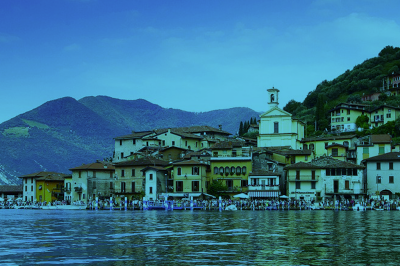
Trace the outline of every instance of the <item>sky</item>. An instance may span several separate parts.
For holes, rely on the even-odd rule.
[[[259,112],[268,110],[268,100],[267,89],[274,87],[280,89],[279,105],[282,109],[291,99],[301,102],[323,80],[330,80],[368,59],[376,56],[387,45],[400,47],[400,2],[396,0],[251,0],[145,0],[44,0],[1,0],[0,8],[0,123],[33,109],[48,101],[68,96],[78,100],[87,96],[103,95],[126,100],[144,99],[165,108],[171,108],[194,112],[199,112],[236,107],[247,107]]]

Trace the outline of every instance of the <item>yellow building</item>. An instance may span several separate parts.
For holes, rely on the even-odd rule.
[[[202,162],[194,160],[190,160],[178,162],[173,164],[173,169],[171,172],[171,176],[173,180],[173,193],[168,193],[168,195],[177,198],[199,197],[207,193],[207,173],[208,165]]]
[[[308,149],[313,151],[313,154],[314,158],[323,156],[324,155],[328,155],[327,147],[334,144],[340,144],[346,147],[348,147],[347,151],[354,150],[355,150],[357,140],[357,136],[355,135],[344,135],[342,136],[336,136],[320,137],[306,138],[302,139],[303,147],[303,149]],[[349,153],[345,154],[348,158]]]
[[[114,196],[119,199],[126,197],[130,200],[137,198],[141,199],[142,197],[146,195],[146,186],[150,185],[145,182],[146,179],[145,172],[143,172],[144,169],[151,166],[156,167],[166,167],[169,163],[166,161],[154,158],[147,156],[149,157],[138,158],[134,160],[119,162],[114,164],[115,169],[115,173]]]
[[[20,177],[23,181],[23,200],[32,202],[36,201],[41,202],[47,202],[60,201],[64,200],[64,180],[67,175],[65,174],[53,172],[38,172],[33,174],[25,175]]]
[[[378,127],[383,125],[387,123],[387,122],[394,121],[400,116],[400,108],[398,108],[386,105],[383,105],[370,111],[370,123],[372,127]]]
[[[340,103],[334,108],[330,110],[331,122],[331,130],[342,131],[340,132],[345,132],[349,131],[349,132],[357,130],[356,123],[357,118],[361,115],[366,115],[370,117],[368,110],[369,105],[362,104],[344,103]]]
[[[225,186],[226,185],[228,189],[225,195],[230,197],[241,192],[248,192],[248,184],[249,174],[252,170],[252,157],[212,157],[210,160],[210,165],[209,182],[212,182],[214,180],[221,180]]]

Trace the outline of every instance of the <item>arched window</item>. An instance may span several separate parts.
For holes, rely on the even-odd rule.
[[[349,142],[348,141],[344,141],[343,144],[344,146],[349,147]]]
[[[232,176],[235,172],[235,167],[231,167],[231,172],[230,172]]]
[[[224,168],[222,167],[219,168],[219,173],[222,174],[224,173]]]
[[[241,167],[237,166],[239,167],[236,167],[236,174],[239,174],[237,175],[241,174]]]
[[[314,144],[310,144],[309,147],[310,150],[314,150]]]
[[[180,166],[177,170],[177,175],[181,175],[182,168],[181,170]]]
[[[218,174],[219,170],[218,172],[218,167],[214,167],[214,174]]]
[[[247,169],[245,165],[243,168],[242,166],[242,173],[245,174],[246,174]]]
[[[230,168],[229,167],[225,167],[225,173],[228,175],[230,172]]]

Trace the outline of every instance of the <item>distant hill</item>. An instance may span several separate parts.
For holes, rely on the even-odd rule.
[[[179,127],[197,125],[207,125],[218,128],[219,124],[223,126],[223,130],[233,134],[237,132],[240,122],[260,114],[248,108],[235,108],[196,113],[169,108],[164,108],[141,99],[137,100],[122,100],[104,96],[84,97],[78,101],[69,97],[62,98],[47,102],[32,110],[0,124],[0,184],[15,184],[20,182],[18,176],[44,170],[68,173],[68,169],[82,164],[104,159],[112,156],[114,145],[113,138],[122,135],[128,134],[132,131],[152,130],[158,128]]]

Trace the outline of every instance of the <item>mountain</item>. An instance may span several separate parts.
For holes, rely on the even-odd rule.
[[[20,183],[19,176],[45,170],[59,172],[68,173],[70,168],[106,158],[111,157],[114,149],[114,137],[131,133],[132,130],[137,131],[150,130],[158,128],[179,127],[198,125],[207,125],[218,128],[219,124],[223,126],[223,130],[233,133],[237,132],[240,121],[248,120],[252,117],[256,117],[260,114],[248,108],[234,108],[197,113],[162,107],[142,99],[136,100],[122,100],[104,96],[86,97],[79,100],[69,97],[62,98],[47,102],[32,110],[0,124],[0,184],[15,184]]]

